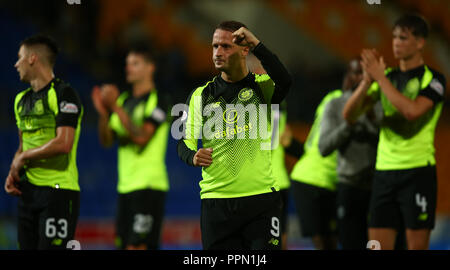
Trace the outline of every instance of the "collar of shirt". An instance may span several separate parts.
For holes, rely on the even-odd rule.
[[[249,72],[246,77],[245,77],[239,81],[231,83],[230,82],[226,82],[220,75],[217,76],[215,89],[213,90],[213,94],[214,98],[216,98],[222,95],[227,94],[236,94],[243,88],[251,84],[254,79],[254,75],[250,72]]]

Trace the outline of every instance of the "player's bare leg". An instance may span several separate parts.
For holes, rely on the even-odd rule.
[[[287,233],[283,233],[281,237],[282,239],[282,248],[280,249],[284,250],[287,250]]]
[[[139,245],[129,245],[125,248],[128,250],[147,250],[147,245],[145,244],[141,244]]]
[[[429,247],[430,233],[432,232],[428,229],[407,229],[406,232],[407,244],[408,250],[427,250]]]
[[[334,236],[330,236],[316,235],[312,237],[312,241],[316,249],[321,250],[336,250],[337,248],[337,238]]]
[[[374,240],[378,241],[381,245],[381,250],[392,250],[394,249],[397,232],[395,229],[389,228],[370,228],[369,231],[369,240]]]

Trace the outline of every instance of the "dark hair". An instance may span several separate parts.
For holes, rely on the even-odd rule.
[[[428,24],[424,18],[422,16],[414,14],[406,14],[401,17],[395,21],[394,25],[394,29],[396,27],[405,28],[410,30],[414,36],[419,37],[427,38],[428,36],[429,28]]]
[[[360,64],[361,58],[358,56],[353,58],[348,62],[345,73],[342,86],[342,90],[354,90],[357,86],[359,84],[359,80],[357,83],[351,75],[355,74],[360,74],[363,72]]]
[[[224,30],[231,32],[235,32],[236,31],[242,27],[243,27],[247,28],[248,27],[244,24],[240,22],[236,21],[225,21],[216,26],[215,30],[219,29]]]
[[[56,61],[56,57],[59,51],[59,50],[55,41],[50,37],[45,35],[39,34],[26,38],[20,43],[20,47],[21,46],[31,47],[39,45],[40,46],[44,46],[48,53],[48,59],[47,59],[50,65],[52,66],[54,65]]]
[[[140,55],[144,58],[144,60],[150,63],[154,63],[155,62],[155,58],[153,53],[149,46],[148,46],[145,44],[134,44],[129,51],[129,53],[132,53]]]

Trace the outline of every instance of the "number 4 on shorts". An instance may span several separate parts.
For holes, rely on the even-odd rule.
[[[416,202],[417,206],[421,207],[422,211],[422,213],[426,212],[427,202],[425,196],[422,196],[418,193],[416,193]]]

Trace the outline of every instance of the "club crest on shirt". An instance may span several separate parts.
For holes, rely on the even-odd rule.
[[[132,118],[133,122],[138,123],[144,118],[145,112],[145,104],[146,103],[142,102],[140,104],[135,107],[132,113]]]
[[[33,109],[35,114],[40,115],[44,113],[44,110],[43,103],[42,99],[40,99],[35,102],[34,107]]]
[[[239,100],[244,101],[246,101],[250,99],[253,95],[253,90],[249,88],[245,88],[241,90],[238,95]]]
[[[418,78],[413,78],[415,79],[411,79],[407,84],[403,92],[404,95],[410,98],[415,98],[420,88],[420,82]]]

